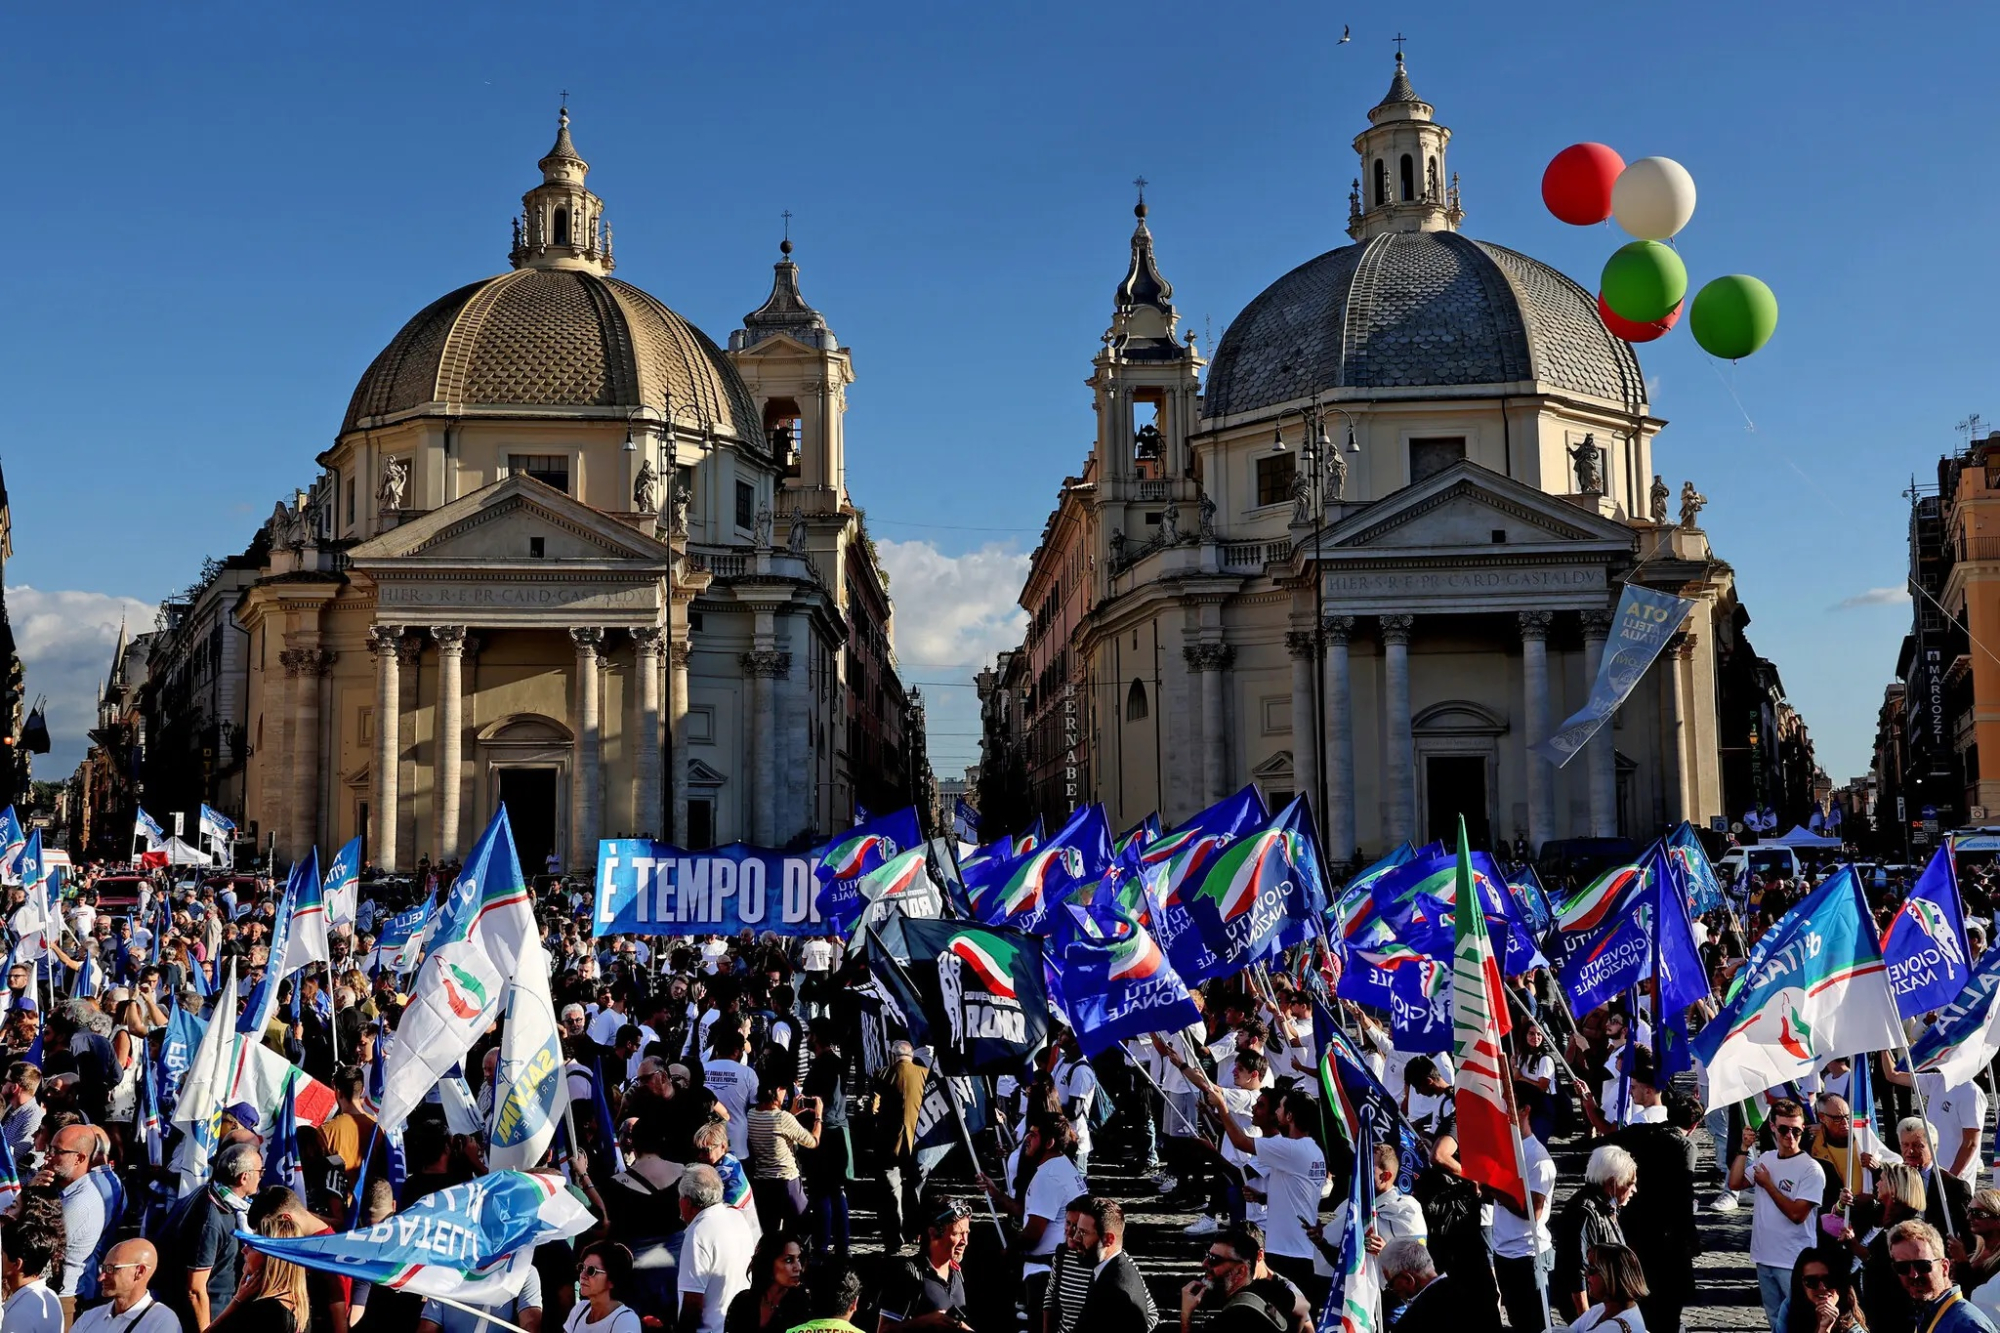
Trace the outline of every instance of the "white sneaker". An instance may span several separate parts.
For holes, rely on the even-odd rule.
[[[1168,1195],[1174,1193],[1179,1187],[1178,1179],[1173,1175],[1162,1172],[1154,1177],[1153,1182],[1161,1195]]]
[[[1206,1237],[1216,1234],[1222,1230],[1222,1225],[1219,1220],[1211,1216],[1203,1216],[1184,1228],[1184,1234],[1193,1237]]]
[[[1732,1191],[1724,1190],[1718,1194],[1711,1204],[1712,1211],[1719,1213],[1732,1213],[1738,1209],[1739,1205],[1736,1194]]]

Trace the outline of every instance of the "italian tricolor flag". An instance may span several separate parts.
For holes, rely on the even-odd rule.
[[[1505,988],[1483,911],[1456,910],[1452,986],[1455,1056],[1455,1106],[1462,1177],[1508,1196],[1526,1210],[1527,1192],[1509,1071],[1501,1040],[1511,1031]],[[1460,817],[1456,879],[1458,904],[1477,902],[1464,821]]]

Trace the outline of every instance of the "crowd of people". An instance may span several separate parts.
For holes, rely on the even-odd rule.
[[[137,1084],[176,1011],[204,1012],[225,966],[251,985],[265,969],[277,894],[254,878],[150,887],[135,905],[105,908],[84,875],[47,959],[10,968],[0,1003],[0,1135],[22,1183],[0,1224],[4,1333],[352,1333],[474,1333],[485,1319],[537,1333],[779,1333],[905,1326],[918,1333],[1146,1333],[1168,1320],[1129,1247],[1127,1207],[1193,1211],[1200,1270],[1177,1284],[1181,1333],[1303,1333],[1317,1327],[1341,1271],[1354,1155],[1322,1085],[1312,964],[1210,981],[1193,994],[1201,1021],[1088,1058],[1060,1024],[1047,1051],[991,1087],[991,1120],[973,1136],[976,1161],[931,1171],[920,1121],[932,1052],[860,1036],[871,966],[827,938],[592,936],[588,883],[543,876],[535,889],[575,1121],[549,1158],[588,1201],[597,1225],[580,1237],[538,1247],[530,1280],[508,1302],[471,1309],[296,1266],[239,1240],[320,1235],[376,1222],[487,1171],[485,1140],[438,1092],[393,1136],[375,1123],[370,1079],[409,1002],[410,972],[383,963],[375,930],[431,890],[428,881],[367,881],[355,921],[333,932],[330,963],[286,977],[263,1043],[332,1090],[332,1113],[297,1130],[298,1175],[276,1178],[265,1116],[247,1103],[227,1108],[202,1180],[186,1181],[152,1143]],[[1987,1092],[1877,1060],[1867,1103],[1848,1059],[1737,1110],[1703,1115],[1700,1080],[1659,1073],[1644,996],[1569,1018],[1546,974],[1525,974],[1509,1054],[1528,1196],[1520,1202],[1462,1178],[1449,1055],[1400,1051],[1383,1016],[1343,1001],[1336,1016],[1412,1132],[1369,1150],[1373,1220],[1365,1239],[1374,1326],[1424,1333],[1555,1327],[1674,1333],[1694,1298],[1700,1210],[1750,1210],[1749,1255],[1772,1333],[1946,1333],[1992,1329],[2000,1301],[2000,1190],[1982,1187]],[[1746,920],[1710,918],[1699,941],[1718,996],[1796,887],[1773,883]],[[483,1122],[491,1116],[501,1032],[496,1023],[463,1061],[464,1087]],[[857,1242],[854,1209],[872,1217],[878,1234]]]

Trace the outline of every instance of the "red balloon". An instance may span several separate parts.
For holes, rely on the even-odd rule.
[[[1612,215],[1612,188],[1626,165],[1616,151],[1600,143],[1580,143],[1562,150],[1549,163],[1542,180],[1542,196],[1550,212],[1561,221],[1574,225],[1587,226],[1603,222]]]
[[[1677,303],[1671,311],[1660,320],[1644,323],[1624,319],[1609,308],[1600,292],[1597,298],[1597,309],[1603,323],[1613,335],[1629,343],[1641,343],[1653,341],[1665,335],[1677,322],[1684,310],[1685,302]]]

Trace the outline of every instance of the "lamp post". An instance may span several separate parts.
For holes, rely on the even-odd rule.
[[[1324,837],[1327,814],[1326,771],[1331,757],[1325,752],[1324,683],[1326,650],[1325,633],[1324,580],[1321,539],[1327,511],[1326,473],[1331,465],[1339,462],[1344,491],[1345,464],[1337,456],[1326,429],[1326,413],[1338,413],[1347,424],[1346,454],[1359,454],[1352,414],[1336,405],[1322,403],[1316,393],[1305,408],[1297,409],[1305,428],[1298,461],[1308,477],[1307,515],[1312,525],[1314,586],[1312,698],[1314,746],[1321,752],[1314,768],[1314,810],[1319,833]],[[1274,453],[1288,450],[1282,431],[1287,413],[1281,411],[1274,426]],[[1337,856],[1345,861],[1349,848],[1335,849]]]

